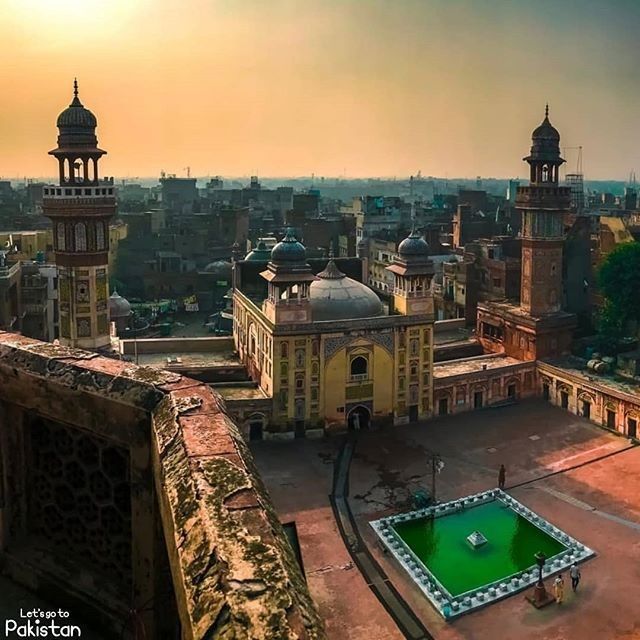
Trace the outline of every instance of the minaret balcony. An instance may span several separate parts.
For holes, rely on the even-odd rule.
[[[86,198],[108,198],[115,199],[115,189],[112,181],[100,181],[97,185],[93,184],[84,185],[76,183],[67,183],[60,185],[48,185],[43,188],[43,199],[72,199],[74,200]]]
[[[569,187],[549,186],[541,186],[534,185],[518,188],[515,204],[517,208],[563,209],[569,207],[571,196],[571,191]]]

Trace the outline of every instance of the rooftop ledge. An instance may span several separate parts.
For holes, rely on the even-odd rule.
[[[167,551],[183,639],[194,639],[231,637],[265,639],[325,639],[325,632],[299,568],[242,436],[226,412],[224,402],[209,386],[177,374],[134,365],[94,354],[29,339],[15,334],[0,332],[0,404],[92,431],[130,448],[133,464],[151,465],[149,494],[137,486],[132,491],[132,504],[143,495],[154,501],[154,493],[158,495],[160,523]],[[148,610],[149,568],[133,556],[134,607]],[[132,535],[136,552],[143,554],[150,545],[148,525],[140,532],[134,517]],[[149,629],[153,629],[153,617],[158,611],[145,614]],[[6,425],[0,420],[0,437]],[[6,552],[0,547],[0,561]]]

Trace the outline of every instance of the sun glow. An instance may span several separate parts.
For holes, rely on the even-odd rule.
[[[111,26],[114,21],[119,22],[128,18],[136,12],[142,5],[146,4],[146,0],[8,0],[9,7],[6,11],[8,18],[12,19],[21,30],[37,29],[41,37],[46,35],[42,30],[49,28],[54,32],[63,27],[74,30],[92,28],[98,29]]]

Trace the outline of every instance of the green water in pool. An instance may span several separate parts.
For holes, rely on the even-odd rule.
[[[468,591],[510,576],[535,564],[534,554],[540,550],[549,558],[563,551],[566,547],[497,499],[480,505],[467,508],[459,512],[434,518],[421,518],[393,525],[396,532],[453,597],[458,596]],[[475,549],[466,539],[474,531],[480,531],[489,542]]]

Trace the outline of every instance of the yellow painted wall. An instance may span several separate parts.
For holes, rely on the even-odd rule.
[[[343,428],[347,420],[347,406],[361,402],[368,407],[372,406],[372,421],[407,421],[411,380],[411,361],[418,362],[413,384],[418,385],[418,419],[428,418],[432,413],[433,324],[425,322],[404,328],[394,327],[395,352],[391,353],[365,334],[341,347],[325,361],[325,344],[327,340],[344,337],[344,333],[318,334],[313,332],[314,324],[308,325],[309,333],[290,336],[274,336],[270,327],[257,307],[237,294],[234,298],[234,341],[241,358],[257,376],[260,386],[273,400],[273,412],[269,429],[273,431],[293,431],[296,420],[304,421],[306,429],[335,425]],[[361,353],[367,357],[369,364],[368,378],[362,381],[352,381],[350,372],[351,358]],[[250,328],[253,324],[255,329],[257,349],[262,353],[262,366],[258,366],[261,357],[249,354]],[[417,355],[411,355],[411,340],[418,340]],[[405,379],[404,391],[399,389],[398,380],[402,375]],[[286,356],[282,350],[282,344],[287,344]]]

